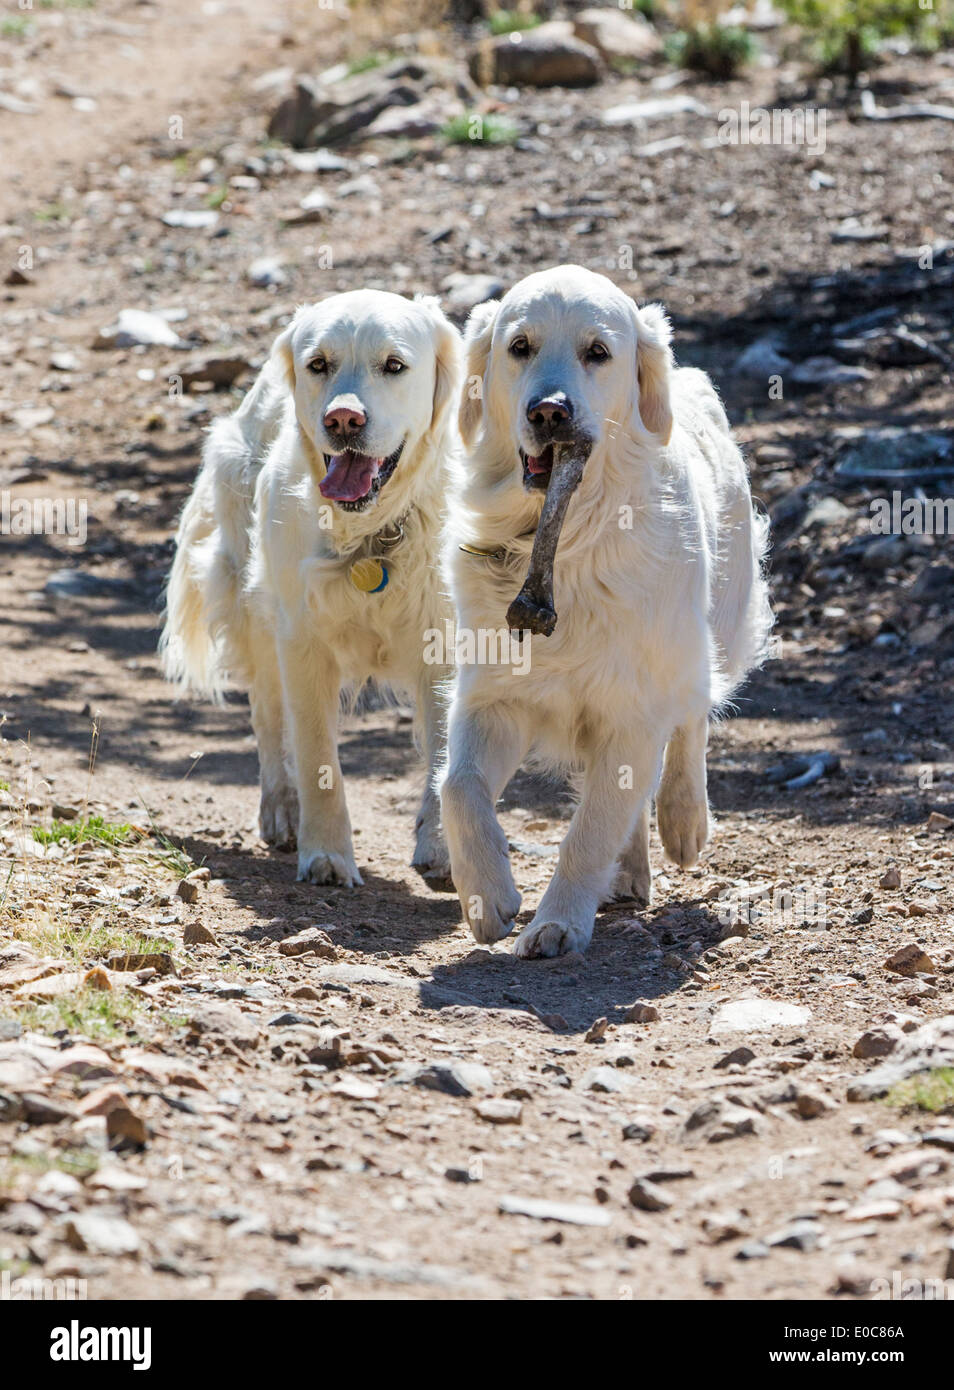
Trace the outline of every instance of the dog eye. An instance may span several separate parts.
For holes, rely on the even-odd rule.
[[[512,340],[509,346],[509,352],[514,356],[520,358],[529,356],[530,350],[530,345],[528,340],[525,336],[521,335]]]
[[[326,359],[322,356],[318,356],[308,363],[308,370],[313,373],[318,375],[325,374],[328,369],[328,364]]]
[[[406,370],[406,365],[399,357],[391,356],[385,361],[385,372],[396,375]]]
[[[586,354],[586,360],[592,362],[604,362],[610,359],[610,353],[603,343],[597,341],[591,345]]]

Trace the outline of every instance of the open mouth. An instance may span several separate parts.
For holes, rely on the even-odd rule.
[[[554,458],[554,444],[549,444],[540,455],[530,455],[521,449],[520,454],[523,467],[523,482],[526,489],[546,489],[550,479]]]
[[[336,503],[344,510],[359,511],[373,500],[391,477],[403,452],[404,444],[403,440],[395,452],[382,459],[349,450],[336,454],[323,453],[327,472],[318,486],[322,496]]]

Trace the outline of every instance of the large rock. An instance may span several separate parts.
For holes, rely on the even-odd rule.
[[[592,7],[582,11],[573,19],[573,29],[575,37],[594,47],[607,62],[635,63],[654,58],[662,52],[662,41],[653,26],[638,12],[624,12],[620,9]]]
[[[401,58],[372,71],[330,82],[302,74],[296,78],[293,92],[274,111],[268,125],[268,135],[300,149],[345,142],[366,131],[390,108],[419,107],[425,93],[436,86],[450,87],[460,91],[460,83],[448,65],[419,58]]]
[[[596,84],[602,76],[602,65],[598,49],[566,32],[568,25],[542,25],[534,30],[504,35],[481,41],[470,57],[469,68],[472,78],[481,85],[582,87]]]

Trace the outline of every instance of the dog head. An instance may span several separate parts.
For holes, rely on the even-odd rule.
[[[564,266],[533,274],[516,285],[501,301],[482,304],[474,310],[466,329],[467,367],[459,414],[460,430],[466,446],[472,447],[482,426],[496,456],[508,450],[528,489],[546,489],[556,450],[562,446],[589,453],[603,441],[608,428],[621,425],[636,436],[667,444],[673,427],[668,385],[672,365],[669,323],[658,304],[638,310],[632,300],[606,277],[575,266]]]
[[[273,346],[273,359],[293,393],[299,426],[325,467],[319,486],[322,496],[346,511],[361,511],[373,503],[398,469],[413,467],[423,444],[437,440],[447,423],[459,381],[460,337],[431,298],[411,301],[392,293],[364,290],[335,295],[312,306],[300,308]]]

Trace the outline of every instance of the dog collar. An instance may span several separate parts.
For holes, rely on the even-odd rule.
[[[505,559],[508,553],[508,545],[496,547],[482,547],[468,543],[461,543],[458,548],[462,552],[479,557],[500,560]],[[536,528],[532,527],[514,539],[522,539],[535,534]]]
[[[349,579],[353,586],[360,591],[367,594],[381,593],[388,585],[390,576],[388,567],[380,557],[373,554],[353,561],[349,567]],[[404,515],[391,522],[372,536],[370,543],[371,550],[379,549],[389,553],[402,543],[405,538],[405,524],[410,514],[410,508]]]
[[[458,550],[471,555],[498,560],[503,559],[506,554],[506,549],[501,547],[495,548],[483,548],[467,543],[461,543]]]

